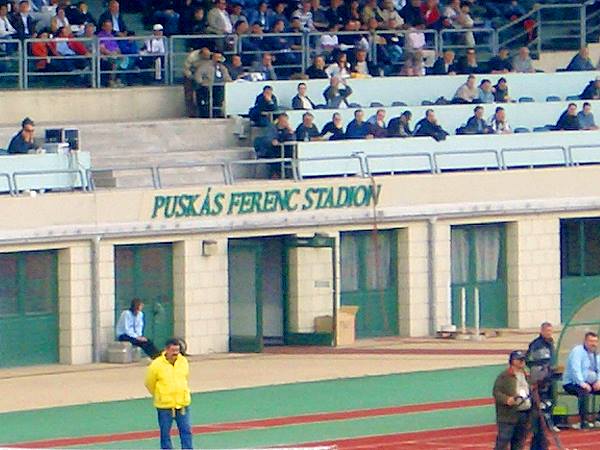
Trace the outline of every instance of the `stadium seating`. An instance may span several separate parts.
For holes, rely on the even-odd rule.
[[[404,77],[391,77],[372,79],[358,79],[348,81],[354,92],[348,100],[366,107],[375,101],[389,106],[394,102],[402,102],[408,105],[421,105],[422,100],[434,101],[441,96],[451,100],[458,87],[466,81],[466,75],[450,76]],[[494,83],[502,76],[507,79],[511,98],[530,97],[536,102],[544,102],[549,95],[562,97],[579,96],[589,81],[596,77],[596,72],[562,72],[554,73],[520,74],[514,73],[499,75],[477,75],[478,82],[487,77]],[[225,108],[228,115],[246,114],[265,85],[272,85],[281,108],[290,109],[292,98],[296,95],[298,81],[247,82],[240,81],[225,85]],[[323,93],[327,85],[328,80],[306,80],[308,96],[317,104],[324,102]]]

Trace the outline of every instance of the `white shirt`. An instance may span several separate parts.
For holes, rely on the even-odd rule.
[[[144,321],[143,316],[143,312],[139,312],[135,315],[128,309],[123,311],[117,323],[116,329],[116,333],[117,337],[118,337],[124,334],[131,337],[135,338],[143,336],[143,327]]]
[[[145,50],[147,53],[164,55],[166,53],[165,44],[165,37],[154,37],[145,41]]]
[[[8,19],[8,17],[4,16],[6,17],[0,17],[0,37],[5,38],[5,37],[9,37],[14,34],[16,34],[16,31]]]
[[[336,63],[332,63],[327,67],[325,71],[330,78],[337,76],[343,79],[346,79],[351,77],[351,75],[349,71],[348,71],[346,67],[340,68],[338,64]]]
[[[117,15],[112,15],[113,31],[117,33],[120,32],[121,32],[119,25],[119,16]]]
[[[231,22],[230,18],[227,12],[219,9],[219,12],[222,17],[224,24],[224,29],[225,33],[229,34],[233,32],[233,26]]]
[[[327,35],[322,35],[320,39],[320,43],[321,47],[329,48],[333,48],[337,47],[339,43],[337,35],[329,35],[325,34]]]
[[[311,103],[308,99],[308,98],[304,96],[300,96],[301,102],[302,100],[302,105],[304,110],[312,110],[313,108]]]
[[[28,16],[23,14],[19,14],[21,15],[21,19],[24,25],[24,31],[26,35],[29,35],[30,33],[28,27],[28,19],[27,21]]]

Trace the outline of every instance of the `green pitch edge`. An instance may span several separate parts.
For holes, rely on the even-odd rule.
[[[194,425],[299,415],[311,413],[339,411],[486,397],[491,395],[491,385],[501,366],[489,366],[366,377],[331,380],[194,394],[192,406]],[[74,437],[156,429],[155,411],[149,398],[124,401],[98,403],[0,414],[0,444],[4,444],[55,438]]]
[[[200,449],[231,449],[263,447],[283,445],[290,445],[339,439],[408,432],[433,430],[447,428],[488,424],[494,422],[494,411],[492,406],[486,407],[474,407],[448,411],[441,411],[374,418],[349,420],[323,423],[305,424],[294,426],[276,427],[259,430],[250,430],[239,432],[215,433],[194,436],[194,447]],[[159,447],[157,438],[139,441],[119,442],[112,444],[104,444],[76,447],[88,449],[96,448],[111,449],[150,449]],[[174,437],[173,443],[178,446],[178,437]]]

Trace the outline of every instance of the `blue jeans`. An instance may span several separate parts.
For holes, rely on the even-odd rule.
[[[173,449],[170,436],[170,432],[174,418],[175,419],[179,433],[182,449],[192,449],[193,447],[191,426],[190,417],[190,410],[189,406],[184,408],[175,410],[171,409],[157,409],[159,427],[160,429],[160,443],[161,449]]]

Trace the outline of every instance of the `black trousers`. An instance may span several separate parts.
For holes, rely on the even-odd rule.
[[[587,409],[587,403],[589,398],[593,395],[600,395],[600,391],[588,392],[577,384],[571,383],[563,385],[564,390],[569,394],[578,397],[578,412],[580,417],[580,421],[582,426],[586,420],[589,413]],[[598,412],[598,416],[600,416],[600,412]]]
[[[143,342],[124,334],[118,337],[118,341],[125,341],[129,342],[133,345],[141,348],[149,357],[154,358],[160,355],[160,350],[158,350],[151,340],[148,340]]]
[[[527,437],[530,413],[530,411],[518,412],[518,421],[514,423],[497,422],[498,432],[496,443],[495,450],[522,450],[524,447],[525,441]]]
[[[211,91],[209,87],[199,86],[196,91],[196,98],[199,117],[203,118],[207,118],[211,117],[211,110],[210,112],[211,103],[210,99]],[[224,99],[224,86],[213,86],[212,91],[212,99],[213,117],[218,116],[222,117],[222,109],[221,109]]]

